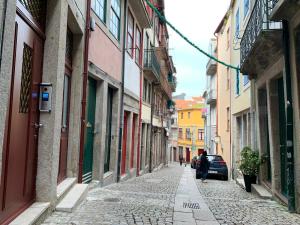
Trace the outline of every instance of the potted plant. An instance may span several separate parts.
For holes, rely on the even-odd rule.
[[[261,161],[259,157],[259,153],[258,151],[254,151],[249,147],[244,147],[241,153],[241,159],[240,163],[239,168],[243,174],[245,185],[245,186],[247,192],[251,192],[251,184],[255,184],[256,183],[256,179],[259,171],[259,167],[261,163]]]

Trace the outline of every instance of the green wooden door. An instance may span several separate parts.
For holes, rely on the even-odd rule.
[[[94,133],[95,117],[96,95],[96,81],[90,78],[88,80],[88,90],[87,111],[86,128],[85,143],[84,150],[83,171],[83,183],[88,183],[92,180],[93,158],[93,153]]]
[[[286,141],[286,123],[285,104],[284,91],[283,78],[279,79],[278,80],[278,94],[279,116],[280,146],[280,158],[281,178],[281,193],[286,196],[287,196],[287,162]]]

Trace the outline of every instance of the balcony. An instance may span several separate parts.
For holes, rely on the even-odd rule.
[[[170,74],[168,74],[168,81],[171,88],[174,93],[176,91],[177,83],[177,79],[174,75]]]
[[[154,50],[144,50],[144,69],[145,75],[147,75],[149,79],[158,81],[160,78],[161,70],[160,65],[156,56]]]
[[[163,75],[161,76],[160,77],[160,86],[162,90],[169,99],[172,99],[172,90],[168,82],[166,77]]]
[[[290,20],[300,9],[299,1],[297,0],[270,0],[273,8],[271,12],[270,19],[275,21],[286,20]]]
[[[208,91],[207,97],[206,102],[207,100],[207,104],[212,104],[216,103],[217,98],[216,91],[217,90],[212,89]]]
[[[249,74],[250,76],[254,76],[258,74],[264,70],[276,60],[279,56],[281,52],[282,46],[282,22],[274,22],[270,21],[270,14],[272,10],[273,5],[271,0],[257,0],[253,8],[252,12],[241,41],[240,47],[241,57],[240,61],[241,69],[242,74]]]
[[[215,61],[211,59],[209,59],[209,60],[206,67],[206,74],[209,75],[215,75],[217,71],[217,65],[216,61]]]

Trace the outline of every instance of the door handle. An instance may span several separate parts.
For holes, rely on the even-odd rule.
[[[37,130],[38,129],[44,126],[43,125],[42,123],[35,123],[34,126]]]
[[[92,125],[89,121],[86,125],[87,128],[92,128]]]

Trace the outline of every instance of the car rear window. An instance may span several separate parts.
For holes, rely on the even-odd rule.
[[[209,161],[223,161],[223,158],[221,156],[215,155],[209,155],[207,156]]]

